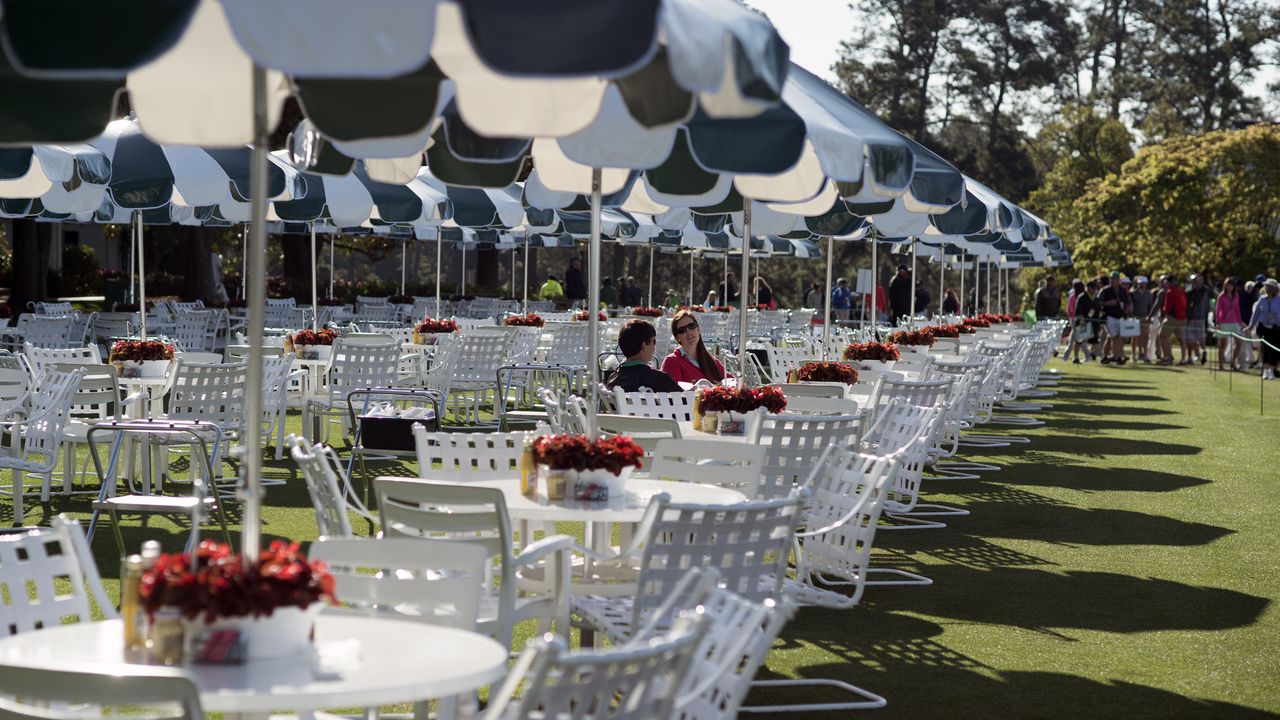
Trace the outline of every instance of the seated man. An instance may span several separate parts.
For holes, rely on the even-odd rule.
[[[606,385],[611,389],[619,386],[626,392],[633,392],[645,389],[657,392],[677,392],[683,390],[670,376],[650,366],[656,347],[656,330],[651,324],[643,320],[633,319],[624,325],[619,335],[618,346],[627,359],[607,378]]]

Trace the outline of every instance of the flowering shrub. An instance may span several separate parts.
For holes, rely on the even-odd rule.
[[[559,470],[607,470],[616,476],[626,467],[641,468],[644,450],[628,436],[601,437],[593,441],[581,435],[557,435],[541,436],[535,440],[533,447],[535,462]]]
[[[854,343],[847,345],[843,352],[842,358],[847,361],[854,360],[886,362],[895,361],[901,358],[897,346],[891,343],[881,343],[871,342],[869,343]]]
[[[705,412],[733,412],[746,413],[761,407],[774,414],[782,412],[786,408],[787,401],[781,389],[773,386],[764,386],[757,388],[749,388],[716,386],[701,392],[700,408]]]
[[[724,313],[729,313],[733,311],[733,307],[726,305],[720,305],[719,306],[715,306],[711,309],[715,312]]]
[[[332,329],[325,328],[318,331],[307,329],[297,332],[292,339],[293,345],[298,346],[331,346],[338,339],[338,334]]]
[[[126,361],[131,361],[135,362],[169,360],[173,359],[174,351],[174,346],[158,341],[118,341],[112,347],[109,357],[109,362]]]
[[[332,297],[326,297],[318,300],[318,305],[329,307],[340,307],[346,304],[342,300]]]
[[[574,312],[573,319],[576,321],[586,321],[590,318],[587,310]],[[605,312],[598,312],[597,317],[599,321],[607,321],[608,317]]]
[[[180,553],[162,555],[154,566],[144,572],[141,579],[140,592],[144,610],[153,615],[163,607],[176,607],[188,620],[203,617],[208,623],[223,618],[270,616],[276,608],[295,607],[304,609],[321,600],[334,601],[334,579],[322,561],[309,562],[300,552],[298,544],[275,540],[267,550],[260,553],[256,566],[246,566],[241,556],[232,553],[229,546],[205,539],[197,549],[194,567],[188,554]]]
[[[415,331],[421,334],[434,333],[450,333],[459,332],[459,327],[453,320],[447,319],[443,319],[435,320],[428,317],[415,326]]]
[[[801,365],[797,370],[797,379],[801,381],[820,382],[838,382],[851,385],[858,381],[858,374],[856,369],[849,364],[837,362],[811,362]]]
[[[900,331],[890,335],[889,342],[899,345],[918,346],[932,346],[935,342],[935,338],[930,328],[927,328],[916,331]]]
[[[992,324],[987,320],[980,317],[968,317],[964,319],[964,325],[973,328],[987,328]]]
[[[540,316],[535,313],[529,313],[525,315],[514,315],[506,317],[504,321],[504,325],[509,326],[537,327],[544,327],[545,322]]]
[[[630,314],[641,317],[662,317],[663,312],[660,308],[643,306],[633,307]]]

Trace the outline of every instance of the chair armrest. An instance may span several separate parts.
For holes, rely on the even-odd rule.
[[[150,395],[145,391],[140,391],[127,395],[121,402],[121,406],[127,406],[148,400]]]
[[[517,565],[533,565],[552,554],[568,550],[578,550],[576,544],[571,536],[560,534],[546,537],[529,545],[513,559]]]

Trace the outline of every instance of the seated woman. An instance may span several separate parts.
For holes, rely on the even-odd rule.
[[[618,346],[627,359],[607,378],[606,385],[611,389],[618,387],[627,392],[634,392],[645,389],[657,392],[677,392],[682,389],[669,375],[654,369],[650,365],[656,346],[656,329],[646,321],[635,319],[627,322],[623,327],[619,335]]]
[[[693,383],[704,379],[714,384],[719,384],[726,376],[723,365],[709,353],[703,344],[697,319],[690,311],[683,310],[676,313],[671,322],[672,333],[678,345],[662,362],[661,370],[678,382]]]

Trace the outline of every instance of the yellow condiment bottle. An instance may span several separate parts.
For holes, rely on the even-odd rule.
[[[520,457],[519,466],[521,485],[521,493],[526,496],[531,496],[535,494],[536,484],[536,469],[532,438],[527,437],[524,442],[522,453]]]
[[[126,660],[130,662],[141,662],[145,659],[146,647],[146,619],[141,603],[140,587],[143,568],[143,559],[141,555],[135,554],[127,557],[121,585],[121,605],[120,610],[123,623],[123,640]]]

